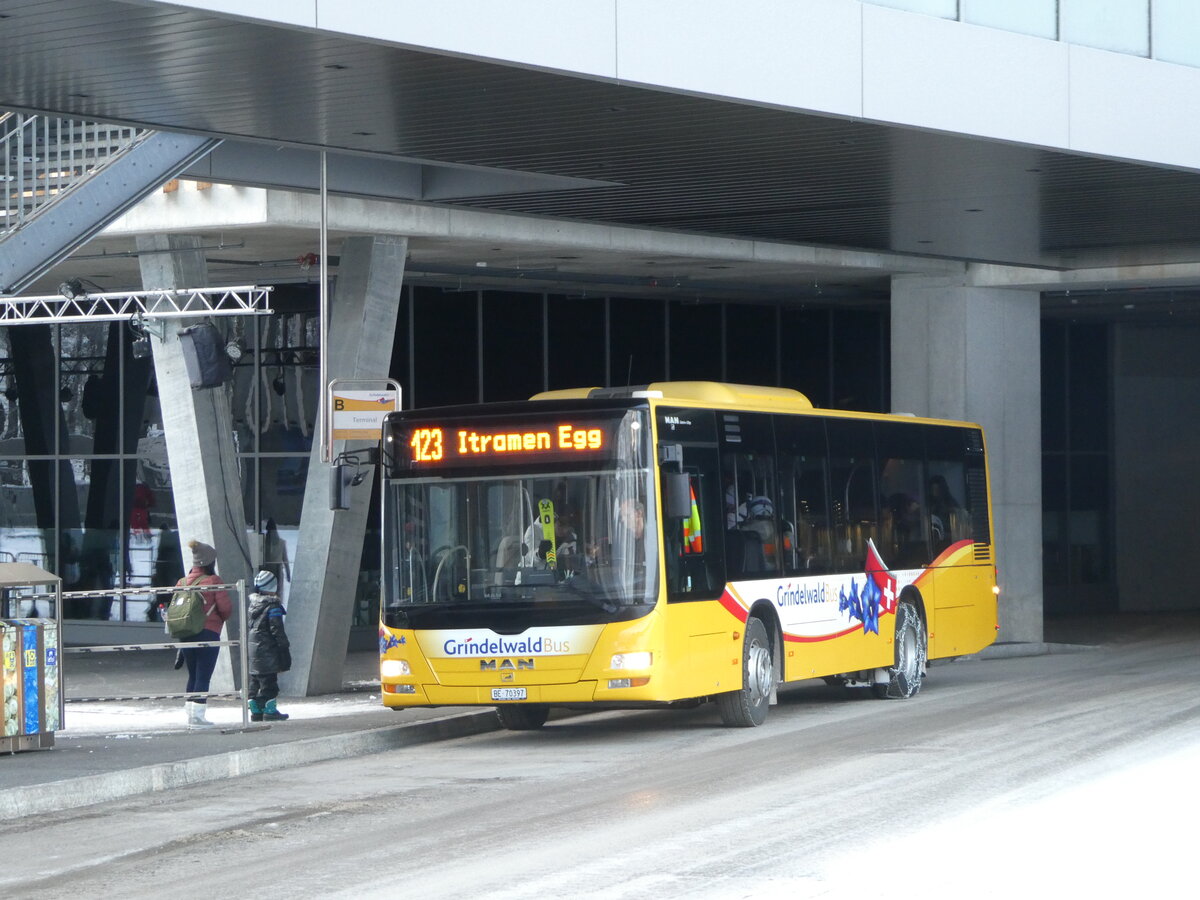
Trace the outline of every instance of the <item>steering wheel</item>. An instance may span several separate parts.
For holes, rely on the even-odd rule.
[[[440,557],[432,583],[431,595],[435,603],[439,598],[438,590],[438,586],[441,574],[448,560],[454,558],[458,551],[462,551],[465,559],[469,556],[468,549],[465,545],[444,545],[433,552],[433,557]]]

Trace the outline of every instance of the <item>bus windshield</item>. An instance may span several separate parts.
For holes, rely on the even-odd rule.
[[[616,451],[598,468],[548,467],[544,470],[498,473],[478,469],[461,477],[424,477],[419,473],[386,483],[384,507],[387,563],[385,621],[420,621],[448,628],[479,620],[507,622],[514,627],[536,612],[539,621],[613,621],[643,614],[656,600],[658,586],[652,472],[647,463],[641,412],[629,411],[618,432],[632,433],[628,439],[615,442]]]

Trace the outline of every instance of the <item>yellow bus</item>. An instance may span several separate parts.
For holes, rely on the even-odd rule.
[[[794,390],[707,382],[666,382],[626,388],[550,391],[526,401],[403,411],[387,416],[382,438],[383,591],[380,634],[382,698],[387,707],[494,705],[504,728],[539,729],[553,707],[594,709],[689,706],[713,700],[727,726],[760,726],[783,684],[816,677],[901,700],[918,693],[929,660],[975,653],[995,640],[997,593],[984,437],[978,425],[912,417],[819,410]]]

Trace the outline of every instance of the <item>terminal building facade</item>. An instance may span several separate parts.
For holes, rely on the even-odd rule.
[[[37,561],[78,589],[171,584],[183,571],[179,545],[199,530],[238,532],[221,556],[235,578],[264,563],[279,568],[310,653],[294,692],[322,689],[317,659],[355,630],[373,636],[379,578],[377,511],[365,490],[355,499],[354,553],[331,551],[346,529],[314,494],[318,472],[319,225],[329,226],[333,376],[395,378],[407,407],[522,398],[545,389],[703,379],[794,387],[819,406],[978,420],[989,435],[1002,597],[1002,640],[1040,640],[1044,616],[1195,608],[1179,589],[1200,504],[1188,467],[1200,443],[1193,415],[1200,386],[1200,224],[1193,212],[1200,197],[1200,16],[1188,2],[944,0],[654,3],[449,2],[266,4],[252,16],[225,2],[9,2],[0,7],[5,70],[0,105],[11,117],[77,117],[194,136],[205,144],[149,189],[115,203],[104,225],[60,252],[43,235],[45,263],[0,285],[6,297],[52,293],[74,278],[89,292],[241,284],[271,285],[271,315],[220,319],[234,374],[212,394],[188,391],[169,364],[170,333],[126,321],[11,325],[0,329],[0,556]],[[73,621],[148,628],[146,602],[85,600],[66,612]],[[328,207],[318,203],[320,150],[328,155]],[[123,55],[84,52],[103,40],[122,41]],[[193,468],[169,442],[196,444]],[[17,228],[0,245],[17,257]],[[69,219],[48,205],[42,221]]]

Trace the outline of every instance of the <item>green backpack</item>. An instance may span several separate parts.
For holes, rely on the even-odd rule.
[[[204,593],[192,586],[205,576],[201,575],[186,583],[182,579],[178,584],[181,588],[173,593],[165,613],[165,620],[168,633],[173,637],[181,639],[195,636],[203,630],[205,621],[212,608],[210,604],[206,609]]]

